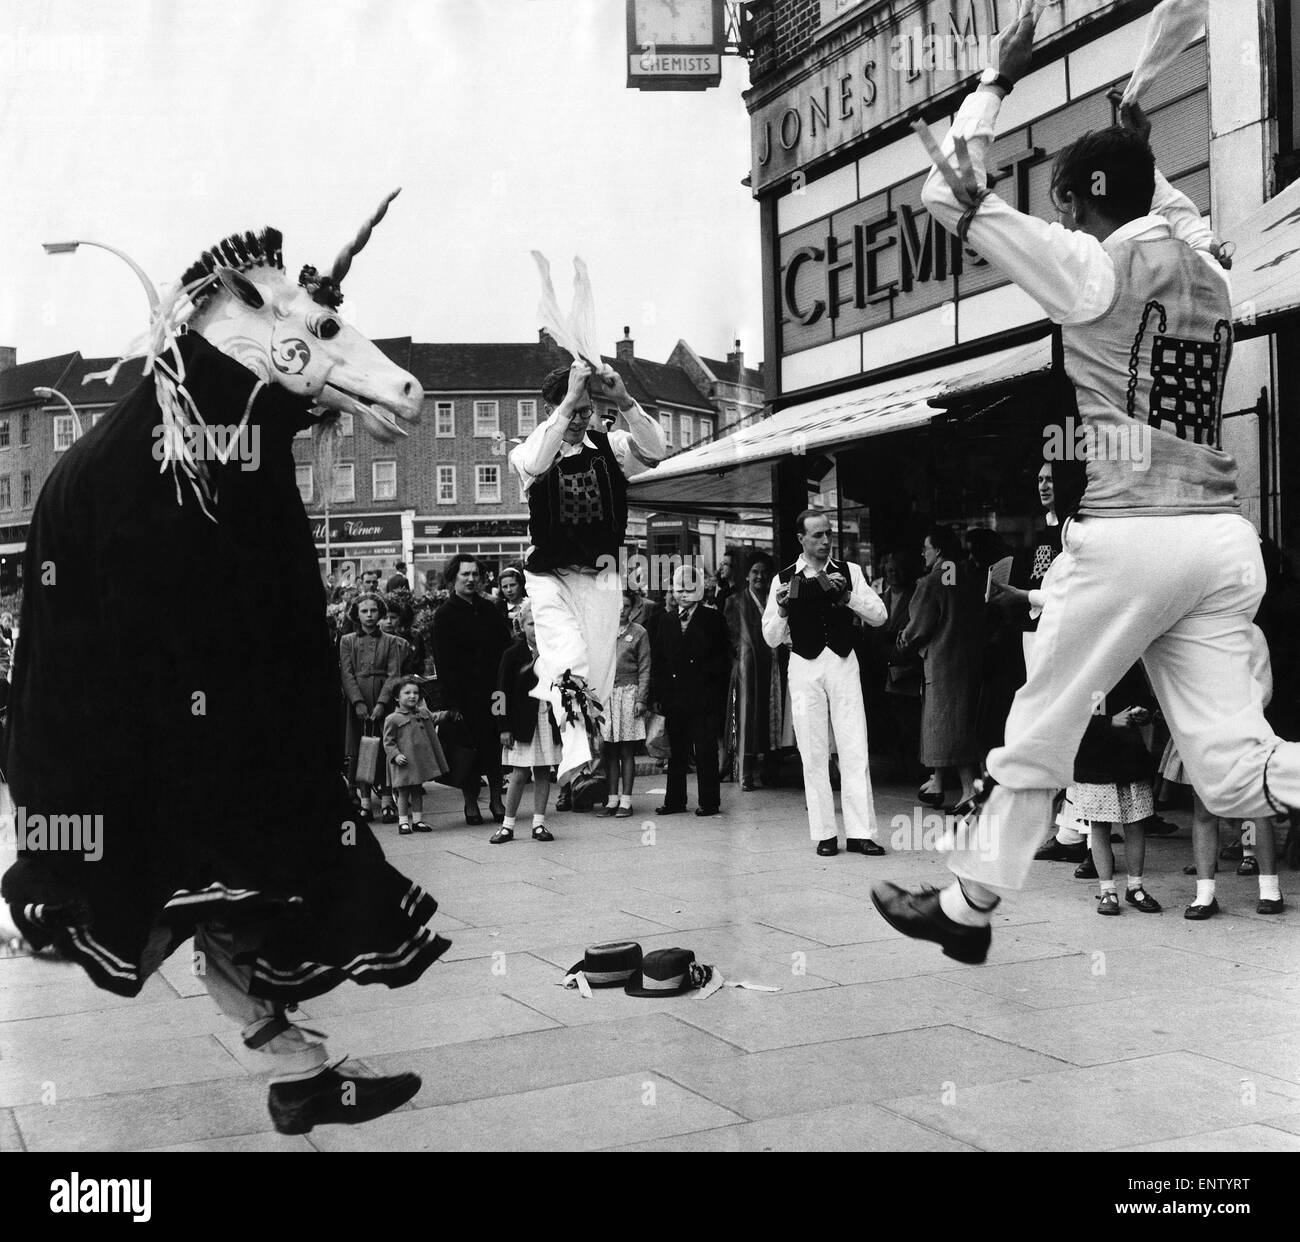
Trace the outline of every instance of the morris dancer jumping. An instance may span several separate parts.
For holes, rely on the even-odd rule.
[[[562,757],[558,778],[561,784],[584,771],[597,748],[598,720],[612,689],[622,590],[617,565],[627,523],[627,479],[658,463],[668,450],[662,429],[629,395],[621,377],[607,364],[598,375],[586,362],[576,360],[570,368],[559,368],[545,376],[541,392],[551,414],[509,457],[529,504],[531,547],[524,561],[527,590],[532,603],[538,650],[536,698],[550,700],[561,729]],[[615,402],[630,430],[605,433],[589,430],[593,387]]]
[[[1055,790],[1069,784],[1074,755],[1091,714],[1133,661],[1141,657],[1192,782],[1214,814],[1259,819],[1300,805],[1300,744],[1281,741],[1266,722],[1250,665],[1252,622],[1266,584],[1257,535],[1239,511],[1235,462],[1219,448],[1222,393],[1233,333],[1228,279],[1215,260],[1213,237],[1193,204],[1156,172],[1140,107],[1126,110],[1126,125],[1085,134],[1058,154],[1051,183],[1062,224],[1019,213],[987,189],[983,163],[1001,101],[1030,66],[1035,17],[1028,2],[1000,45],[1000,60],[963,104],[922,194],[935,218],[1036,299],[1062,331],[1066,371],[1075,385],[1081,418],[1097,439],[1078,516],[1063,531],[1063,556],[1049,573],[1034,658],[1008,717],[1004,746],[993,751],[967,811],[982,829],[950,856],[957,881],[942,891],[879,884],[872,895],[879,912],[904,935],[937,941],[946,955],[968,964],[985,961],[998,893],[1023,887]],[[949,161],[954,150],[966,168],[955,174]]]

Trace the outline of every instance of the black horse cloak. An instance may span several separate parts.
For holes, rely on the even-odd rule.
[[[342,776],[341,695],[312,535],[296,484],[291,439],[310,422],[306,403],[276,386],[261,389],[251,371],[191,333],[180,338],[188,389],[207,422],[233,428],[252,402],[244,451],[210,467],[218,493],[212,522],[182,479],[180,504],[172,469],[160,470],[161,419],[150,377],[64,453],[38,497],[27,543],[21,627],[12,684],[7,772],[28,832],[0,890],[25,936],[80,963],[100,987],[125,996],[138,993],[149,974],[200,922],[215,920],[263,927],[261,946],[250,958],[253,994],[284,1003],[319,995],[345,980],[399,986],[417,979],[448,945],[426,927],[437,902],[388,864],[367,824],[356,822]],[[78,816],[72,823],[101,825],[97,860],[33,836],[34,816]],[[25,914],[31,903],[69,904],[85,912],[66,928],[35,927]]]

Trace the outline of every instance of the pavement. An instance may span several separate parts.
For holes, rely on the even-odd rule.
[[[1150,843],[1146,878],[1164,913],[1097,917],[1094,883],[1073,880],[1071,864],[1035,863],[1028,888],[998,911],[989,962],[965,967],[893,932],[872,909],[868,890],[875,879],[944,881],[943,860],[927,844],[910,789],[876,787],[881,824],[913,838],[884,858],[814,855],[800,788],[746,793],[724,784],[721,818],[655,817],[664,778],[639,779],[632,820],[552,814],[555,843],[487,844],[493,826],[466,827],[456,793],[440,790],[425,799],[433,836],[398,837],[394,826],[375,827],[393,863],[440,899],[434,926],[455,944],[416,985],[397,990],[347,985],[301,1006],[301,1021],[329,1033],[331,1049],[374,1072],[418,1070],[425,1085],[409,1106],[367,1125],[319,1127],[306,1137],[277,1136],[266,1112],[264,1083],[248,1075],[238,1034],[207,997],[184,948],[129,1002],[95,989],[78,968],[29,957],[0,959],[0,1151],[809,1150],[967,1151],[986,1150],[1271,1151],[1300,1149],[1300,888],[1295,872],[1281,872],[1288,910],[1276,917],[1255,914],[1256,882],[1229,872],[1219,878],[1220,917],[1198,924],[1181,918],[1195,883],[1180,873],[1191,852],[1187,831]],[[727,977],[780,987],[776,993],[735,989],[654,1000],[598,989],[590,1000],[556,985],[587,944],[630,937],[647,949],[682,945]]]

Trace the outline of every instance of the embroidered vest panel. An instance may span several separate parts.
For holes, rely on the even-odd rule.
[[[853,651],[855,634],[854,615],[849,608],[833,604],[831,596],[823,592],[814,579],[805,577],[798,596],[787,603],[788,621],[793,651],[804,659],[815,659],[826,646],[843,658]],[[848,581],[852,582],[847,565],[829,559],[825,568],[828,574],[838,572]],[[787,585],[795,576],[796,566],[792,564],[780,572],[779,581]]]
[[[1065,369],[1076,389],[1081,425],[1066,448],[1085,456],[1088,483],[1079,512],[1082,517],[1232,512],[1238,509],[1235,461],[1220,448],[1223,387],[1232,346],[1231,305],[1226,281],[1188,246],[1174,238],[1121,242],[1108,248],[1115,263],[1116,293],[1109,312],[1093,323],[1062,326]]]
[[[607,434],[588,432],[594,448],[584,446],[576,453],[558,458],[550,469],[534,482],[529,492],[529,530],[533,550],[525,564],[530,571],[539,572],[575,565],[598,569],[601,557],[617,557],[625,535],[627,519],[627,481],[609,444]]]

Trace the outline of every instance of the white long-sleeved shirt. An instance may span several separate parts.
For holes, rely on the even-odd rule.
[[[845,605],[867,624],[873,627],[883,625],[888,618],[888,610],[879,596],[867,583],[861,569],[856,563],[848,562],[851,593]],[[762,633],[770,648],[776,648],[789,640],[789,618],[781,615],[776,600],[777,593],[784,585],[777,576],[773,578],[762,619]],[[801,554],[795,563],[795,573],[814,578],[826,566],[814,566]]]
[[[1213,233],[1189,198],[1173,188],[1157,169],[1150,214],[1125,223],[1102,242],[1091,235],[1018,211],[993,192],[982,199],[969,227],[966,240],[970,247],[1037,301],[1052,321],[1061,324],[1089,323],[1109,310],[1115,293],[1115,266],[1106,246],[1121,241],[1173,236],[1195,249],[1227,284],[1227,277],[1211,253]],[[951,162],[955,136],[965,138],[978,185],[987,185],[986,155],[993,138],[1001,99],[994,90],[977,89],[964,100],[940,149]],[[932,169],[922,191],[922,203],[939,223],[955,234],[965,211],[938,169]]]
[[[560,406],[545,422],[538,425],[524,442],[511,451],[508,459],[520,482],[522,495],[526,498],[533,482],[548,471],[558,458],[575,454],[584,447],[595,448],[587,434],[579,444],[570,444],[563,439],[570,420]],[[635,402],[631,409],[622,412],[631,430],[616,430],[609,433],[610,447],[626,478],[630,478],[657,464],[667,452],[666,439],[658,421],[645,414]]]

